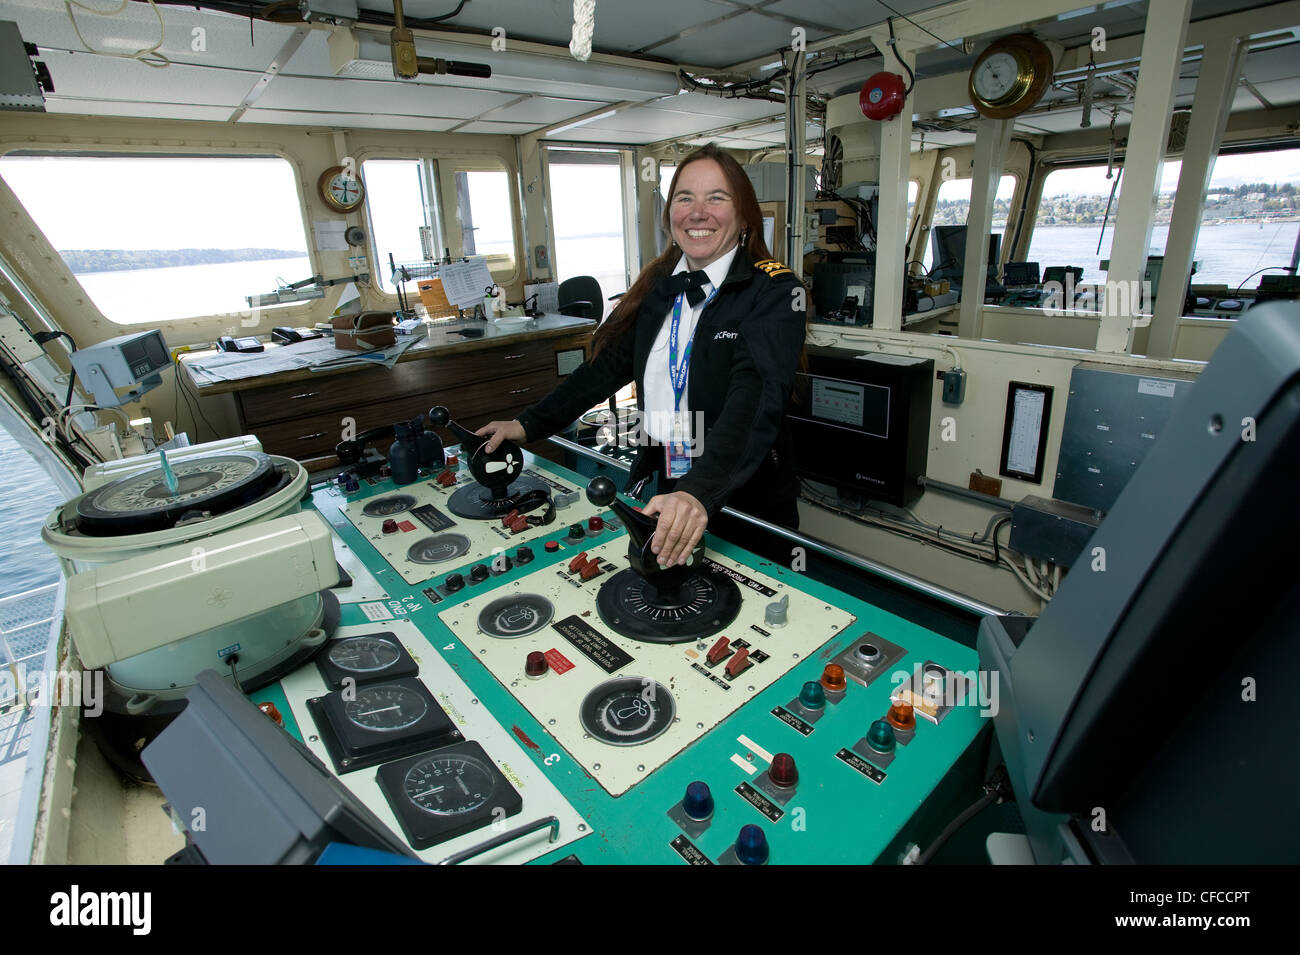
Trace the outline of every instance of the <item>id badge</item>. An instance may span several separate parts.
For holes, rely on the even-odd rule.
[[[679,412],[674,414],[669,439],[666,446],[666,476],[671,479],[678,479],[686,475],[691,466],[691,458],[687,439],[684,415]]]

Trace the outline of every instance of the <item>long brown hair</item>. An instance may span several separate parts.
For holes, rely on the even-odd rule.
[[[752,185],[742,166],[731,156],[711,142],[691,152],[678,165],[673,175],[663,215],[664,231],[672,236],[671,215],[672,201],[681,172],[692,162],[709,159],[718,163],[728,184],[744,234],[746,251],[753,263],[772,257],[765,243],[762,228],[762,214]],[[628,331],[635,322],[642,302],[655,282],[669,274],[681,256],[683,251],[671,237],[668,247],[645,267],[631,287],[595,333],[593,340],[593,355]]]

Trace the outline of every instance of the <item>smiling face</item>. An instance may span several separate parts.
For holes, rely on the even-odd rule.
[[[734,248],[744,225],[738,214],[735,201],[721,166],[713,159],[699,159],[681,168],[670,203],[670,216],[672,237],[685,254],[689,268],[695,270],[703,268]]]

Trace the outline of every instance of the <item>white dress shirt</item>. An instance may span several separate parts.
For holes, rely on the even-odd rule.
[[[669,343],[672,320],[671,305],[649,355],[644,376],[644,404],[647,433],[658,442],[665,442],[670,438],[669,429],[674,409],[674,401],[669,364]],[[704,268],[709,281],[702,287],[707,297],[694,307],[684,300],[678,335],[678,363],[682,361],[686,344],[691,341],[700,316],[709,297],[727,276],[738,246]],[[682,397],[678,410],[689,418],[689,372],[688,368],[688,386]],[[690,270],[684,254],[673,271],[673,275]]]

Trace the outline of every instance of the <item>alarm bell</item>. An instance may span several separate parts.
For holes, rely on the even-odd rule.
[[[860,91],[859,102],[861,110],[867,118],[875,120],[891,120],[902,111],[906,96],[905,85],[902,77],[894,73],[881,71],[869,77]]]

